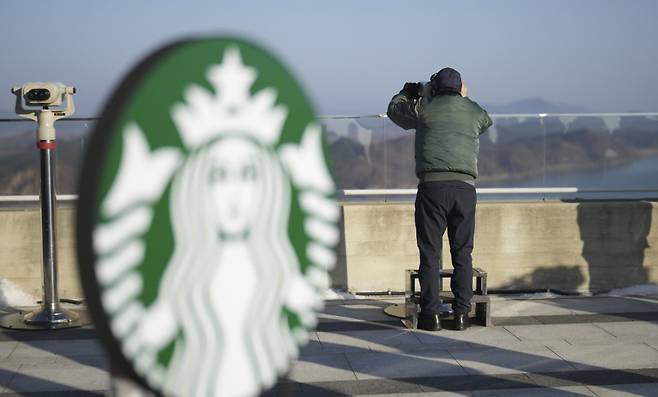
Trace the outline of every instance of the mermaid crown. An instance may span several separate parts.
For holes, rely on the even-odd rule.
[[[207,78],[214,89],[214,93],[194,84],[187,87],[184,93],[184,103],[178,103],[173,106],[171,114],[184,144],[189,149],[194,149],[224,134],[238,134],[246,136],[267,145],[274,145],[278,140],[288,113],[287,108],[283,105],[276,105],[277,93],[273,87],[265,88],[252,95],[251,88],[257,76],[257,69],[243,64],[240,52],[237,47],[229,47],[224,52],[221,64],[211,66],[207,72]]]

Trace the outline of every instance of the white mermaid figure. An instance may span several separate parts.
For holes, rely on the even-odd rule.
[[[154,387],[171,396],[252,396],[273,385],[285,371],[305,334],[302,328],[291,329],[286,312],[295,314],[304,327],[313,326],[323,301],[317,290],[328,287],[327,273],[336,261],[332,249],[339,239],[335,225],[339,212],[330,196],[334,186],[322,158],[320,128],[309,123],[299,144],[287,144],[274,151],[287,112],[274,104],[276,96],[272,91],[264,90],[249,98],[249,87],[255,76],[245,72],[237,50],[225,51],[223,64],[209,70],[209,80],[219,86],[217,100],[195,86],[185,95],[190,108],[184,106],[173,112],[185,144],[193,149],[186,158],[176,148],[161,148],[151,152],[142,131],[134,123],[124,130],[124,154],[118,175],[103,205],[104,213],[114,220],[98,226],[94,233],[94,244],[99,256],[97,279],[107,290],[101,294],[105,310],[112,315],[110,325],[126,356],[134,362],[136,371]],[[144,286],[141,275],[134,269],[143,259],[144,244],[140,236],[149,228],[153,215],[150,205],[158,200],[171,179],[170,216],[176,246],[162,277],[155,301],[145,308],[136,297]],[[304,227],[310,239],[305,251],[310,262],[304,275],[289,238],[289,221],[292,184],[300,191],[299,201],[305,216]],[[174,349],[168,365],[159,364],[158,354],[173,343]],[[235,104],[244,106],[248,118],[237,116],[233,108]],[[204,101],[214,101],[215,107],[203,105]],[[227,111],[217,116],[218,109]]]
[[[227,137],[190,156],[174,180],[171,195],[171,216],[177,246],[160,284],[158,300],[146,311],[146,316],[156,316],[143,324],[139,337],[141,346],[152,348],[145,353],[150,356],[166,346],[180,331],[183,335],[175,348],[166,378],[165,391],[176,390],[182,395],[199,396],[245,396],[257,394],[261,387],[272,385],[296,350],[283,310],[290,283],[299,267],[288,237],[288,223],[290,187],[275,156],[247,139]]]

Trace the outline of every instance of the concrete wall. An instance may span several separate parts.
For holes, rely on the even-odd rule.
[[[658,282],[658,209],[655,202],[596,202],[574,203],[549,202],[487,203],[477,204],[474,264],[488,271],[490,289],[520,289],[601,290],[640,284]],[[380,291],[403,291],[403,269],[417,268],[418,254],[416,246],[412,204],[345,204],[343,208],[342,228],[344,232],[338,253],[339,263],[333,274],[334,285],[355,292]],[[39,209],[0,209],[0,279],[6,278],[33,295],[40,296],[42,283],[40,221]],[[78,280],[74,235],[75,225],[73,208],[61,208],[58,212],[58,255],[60,274],[60,297],[82,298]],[[444,264],[450,268],[448,244],[444,237]]]
[[[0,210],[0,279],[5,278],[19,286],[22,290],[40,298],[43,294],[42,289],[43,280],[41,251],[41,223],[40,212],[38,208],[29,209],[6,209]],[[83,297],[79,281],[75,250],[75,225],[74,212],[72,208],[60,208],[57,213],[57,242],[59,270],[59,289],[61,298],[79,298]],[[0,301],[5,300],[0,295]]]
[[[568,291],[583,290],[599,291],[633,285],[658,282],[658,208],[654,202],[592,202],[574,203],[552,202],[493,203],[480,203],[477,208],[475,246],[473,255],[474,265],[485,269],[489,275],[489,287],[499,289],[541,289],[548,288]],[[354,292],[403,290],[404,268],[417,268],[418,256],[415,240],[414,214],[413,204],[395,204],[373,205],[352,204],[343,206],[344,241],[341,247],[339,267],[335,273],[334,284]],[[446,268],[451,267],[447,239],[444,235],[443,263]]]

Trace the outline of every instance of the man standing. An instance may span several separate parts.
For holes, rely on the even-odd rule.
[[[442,237],[447,227],[454,272],[451,281],[451,289],[455,297],[453,308],[456,330],[464,330],[470,325],[468,317],[472,295],[472,254],[475,222],[476,195],[474,181],[477,177],[477,162],[479,151],[479,136],[492,125],[491,117],[478,104],[468,98],[459,72],[451,68],[444,68],[434,75],[426,88],[419,83],[406,83],[400,93],[394,96],[389,104],[387,113],[390,119],[404,129],[415,129],[415,169],[419,182],[415,205],[415,219],[417,243],[420,255],[419,278],[421,289],[420,304],[421,310],[418,320],[418,328],[433,331],[440,330],[438,311],[440,303],[439,292]]]

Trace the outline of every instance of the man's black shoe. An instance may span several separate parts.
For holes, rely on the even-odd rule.
[[[420,329],[430,331],[437,331],[441,330],[440,320],[438,314],[427,315],[423,315],[421,311],[418,317],[417,324],[417,328]]]
[[[454,329],[458,331],[462,331],[470,327],[470,320],[467,313],[466,314],[460,313],[455,313],[454,318]]]

